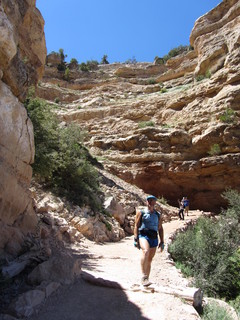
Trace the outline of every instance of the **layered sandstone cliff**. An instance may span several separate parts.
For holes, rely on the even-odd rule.
[[[191,202],[191,208],[217,211],[225,204],[221,194],[227,188],[240,189],[240,133],[239,128],[240,104],[240,73],[239,68],[240,56],[239,52],[240,34],[240,2],[236,0],[224,0],[215,8],[197,20],[190,36],[190,42],[194,49],[170,60],[164,66],[147,63],[139,63],[132,65],[100,65],[97,71],[81,72],[71,69],[69,81],[65,81],[62,74],[53,66],[46,66],[44,79],[38,89],[38,95],[53,102],[58,101],[58,115],[66,122],[76,122],[89,133],[86,143],[92,153],[100,158],[105,169],[145,191],[167,199],[173,205],[177,205],[177,199],[187,194]]]
[[[31,164],[34,160],[34,149],[33,126],[22,103],[26,96],[28,88],[32,85],[36,85],[38,78],[43,75],[46,53],[45,38],[43,29],[44,22],[40,13],[36,8],[34,0],[13,1],[9,0],[1,0],[0,5],[0,104],[1,111],[0,116],[0,126],[1,130],[0,141],[0,245],[0,253],[5,252],[16,255],[21,249],[21,245],[26,234],[33,231],[36,225],[37,221],[32,205],[32,201],[29,191],[29,185],[31,180],[32,174]]]

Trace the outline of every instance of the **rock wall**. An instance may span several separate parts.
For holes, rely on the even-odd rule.
[[[3,252],[15,255],[19,253],[25,235],[29,232],[33,231],[37,222],[36,216],[32,206],[32,200],[28,189],[30,184],[32,173],[31,164],[34,160],[34,145],[33,126],[22,103],[26,96],[29,86],[35,85],[43,73],[46,54],[45,38],[43,29],[44,22],[40,13],[36,8],[34,0],[1,0],[0,5],[0,96],[0,126],[1,130],[0,141],[0,255]]]
[[[56,98],[58,102],[58,115],[65,122],[76,122],[89,133],[85,141],[92,154],[97,156],[103,164],[105,169],[124,180],[139,187],[148,193],[153,193],[161,199],[162,195],[171,205],[178,206],[177,199],[187,195],[190,200],[191,209],[195,209],[219,211],[221,207],[226,205],[221,195],[225,188],[232,188],[240,190],[240,139],[240,94],[239,47],[240,37],[239,33],[240,23],[239,19],[240,5],[239,0],[224,0],[215,8],[197,20],[190,35],[190,42],[194,49],[168,60],[163,67],[148,63],[100,65],[97,70],[90,72],[71,71],[69,81],[64,81],[63,76],[55,67],[46,66],[45,76],[38,90],[39,95],[53,102]]]

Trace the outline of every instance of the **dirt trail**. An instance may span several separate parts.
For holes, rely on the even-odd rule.
[[[193,307],[185,301],[172,295],[158,292],[150,293],[140,291],[122,290],[97,286],[92,285],[81,279],[72,285],[62,287],[56,294],[49,298],[38,315],[34,315],[31,319],[38,320],[77,320],[81,319],[88,320],[134,319],[165,320],[188,320],[199,319],[198,315]],[[86,240],[79,250],[76,246],[74,249],[76,254],[80,254],[83,262],[82,267],[83,271],[94,276],[113,281],[129,288],[134,284],[139,283],[141,278],[140,261],[141,251],[133,247],[133,237],[129,237],[117,243],[95,244]],[[150,278],[157,285],[167,287],[188,287],[188,282],[174,266],[169,259],[166,249],[163,253],[157,252],[153,262]],[[183,226],[183,221],[178,220],[174,220],[164,224],[165,242],[171,233]],[[191,211],[186,220],[195,219],[201,214],[200,211]]]

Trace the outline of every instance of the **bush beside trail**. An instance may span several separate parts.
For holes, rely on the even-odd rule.
[[[33,166],[33,174],[37,180],[60,196],[64,196],[69,200],[78,205],[89,204],[94,209],[98,209],[101,207],[99,199],[100,192],[99,187],[99,180],[98,173],[95,167],[97,161],[91,157],[88,151],[83,145],[84,132],[76,125],[60,126],[58,119],[51,107],[45,101],[29,96],[25,103],[25,106],[27,110],[34,127],[35,153],[35,160]]]
[[[234,190],[228,190],[222,195],[229,201],[229,206],[227,210],[223,210],[220,216],[213,218],[200,218],[197,222],[195,226],[191,226],[185,233],[179,233],[176,237],[175,241],[169,246],[169,251],[176,263],[184,274],[188,276],[194,277],[194,284],[202,289],[206,295],[214,297],[224,298],[229,300],[239,301],[240,291],[240,194]]]

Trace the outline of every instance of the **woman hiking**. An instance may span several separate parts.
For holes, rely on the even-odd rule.
[[[161,214],[155,208],[156,203],[157,199],[155,196],[151,195],[147,197],[147,208],[136,212],[134,232],[134,245],[140,249],[142,249],[141,265],[142,275],[142,286],[148,286],[152,283],[149,280],[150,273],[152,260],[156,252],[157,247],[161,249],[161,253],[164,249],[164,231],[163,231]],[[159,242],[158,235],[161,238]]]

